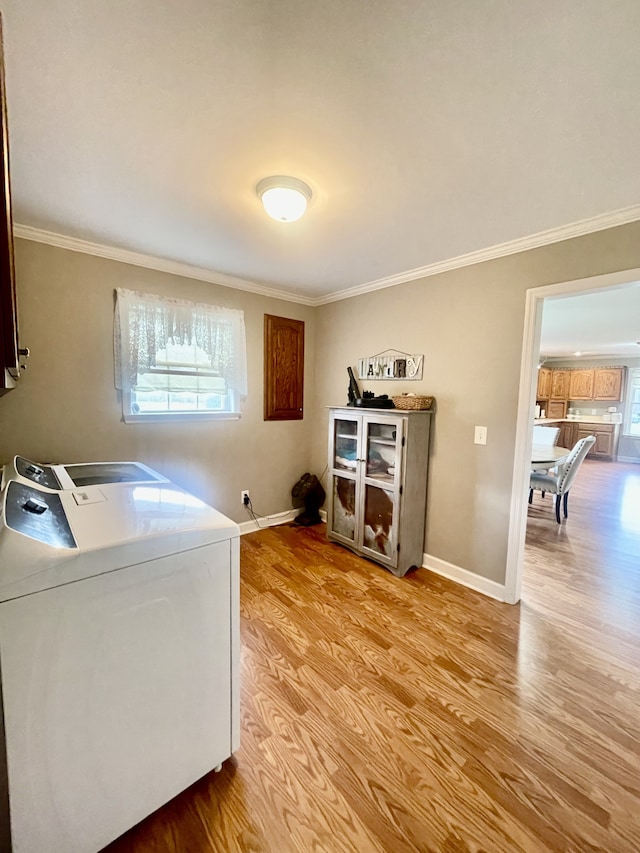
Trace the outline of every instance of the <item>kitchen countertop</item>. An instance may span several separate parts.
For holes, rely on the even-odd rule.
[[[603,416],[595,415],[587,415],[573,416],[562,418],[542,418],[534,419],[534,424],[538,425],[542,425],[554,423],[582,423],[601,424],[620,425],[622,418],[621,413],[611,414],[606,420]],[[615,417],[617,420],[610,420]]]

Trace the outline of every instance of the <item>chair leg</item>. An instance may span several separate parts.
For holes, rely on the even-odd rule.
[[[561,522],[560,511],[561,500],[561,496],[556,494],[555,499],[555,505],[556,519],[558,524],[562,523]]]
[[[530,489],[529,494],[528,504],[532,504],[533,494],[533,489]]]
[[[569,492],[565,492],[563,498],[563,503],[564,517],[567,518],[568,516],[568,498]]]

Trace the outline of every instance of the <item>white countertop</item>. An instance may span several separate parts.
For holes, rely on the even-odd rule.
[[[564,418],[542,418],[534,419],[534,423],[538,425],[543,425],[553,423],[560,423],[569,422],[599,424],[606,424],[619,425],[622,421],[622,413],[608,414],[608,417],[600,415],[580,415],[568,416]]]

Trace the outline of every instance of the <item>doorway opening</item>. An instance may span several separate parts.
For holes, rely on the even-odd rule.
[[[532,444],[532,428],[534,413],[544,300],[549,299],[623,288],[640,280],[640,269],[629,270],[529,289],[526,296],[515,445],[505,586],[505,602],[517,603],[521,596],[527,516],[529,475]]]

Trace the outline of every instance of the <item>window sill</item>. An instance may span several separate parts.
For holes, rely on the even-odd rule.
[[[133,423],[161,423],[184,422],[212,421],[221,420],[236,420],[241,418],[241,412],[203,412],[199,413],[191,412],[177,412],[173,413],[141,414],[131,414],[127,413],[123,414],[123,421],[128,424]]]

